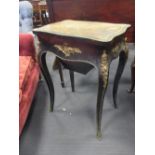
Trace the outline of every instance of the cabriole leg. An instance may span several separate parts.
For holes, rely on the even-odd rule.
[[[126,47],[126,49],[121,52],[120,51],[119,58],[119,62],[117,70],[114,81],[113,92],[113,97],[114,107],[117,108],[117,101],[116,103],[117,97],[118,85],[122,74],[128,57],[128,50]]]
[[[46,60],[46,53],[48,52],[44,51],[41,51],[38,56],[40,58],[38,59],[39,61],[40,68],[45,79],[49,90],[50,96],[50,111],[53,111],[54,103],[54,88],[52,80],[49,72],[47,67]]]
[[[108,83],[109,73],[109,62],[108,55],[105,53],[103,53],[101,59],[101,61],[99,69],[99,75],[98,90],[97,105],[97,113],[96,111],[97,117],[96,116],[97,120],[97,138],[101,138],[102,137],[101,128],[102,115],[103,107],[104,98]]]
[[[135,61],[133,61],[131,67],[131,86],[128,92],[131,93],[133,92],[135,85]]]

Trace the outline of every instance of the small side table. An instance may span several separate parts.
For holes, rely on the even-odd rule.
[[[62,60],[78,63],[81,63],[82,67],[79,66],[75,69],[82,68],[80,69],[86,70],[84,64],[88,64],[94,67],[98,70],[98,89],[96,118],[97,120],[97,137],[99,138],[102,136],[101,131],[101,124],[104,96],[107,88],[109,75],[109,70],[111,61],[119,56],[119,62],[118,67],[114,81],[113,94],[114,107],[117,108],[116,100],[118,85],[128,57],[128,49],[125,37],[125,33],[130,26],[129,24],[117,24],[101,22],[80,21],[76,20],[65,20],[63,21],[54,23],[38,28],[33,31],[38,37],[40,41],[39,64],[48,86],[50,95],[50,105],[51,111],[53,111],[54,101],[54,89],[52,80],[47,67],[46,60],[46,56],[47,52],[51,52],[55,54],[59,58]]]

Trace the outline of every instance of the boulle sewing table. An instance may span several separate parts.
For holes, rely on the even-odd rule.
[[[128,48],[126,42],[125,34],[127,30],[130,26],[129,24],[118,24],[102,22],[81,21],[77,20],[65,20],[58,22],[49,24],[45,26],[38,28],[33,31],[37,36],[40,42],[40,51],[38,57],[38,59],[42,73],[47,83],[50,95],[50,108],[53,112],[54,100],[54,89],[52,80],[46,64],[46,56],[47,52],[51,52],[55,54],[59,58],[64,61],[68,62],[77,63],[81,64],[83,69],[89,70],[87,66],[92,66],[96,68],[98,72],[98,86],[97,105],[96,109],[97,131],[97,136],[98,138],[102,136],[101,131],[101,125],[102,113],[104,97],[108,83],[109,71],[111,61],[119,56],[119,62],[114,81],[113,92],[113,97],[114,107],[117,108],[116,97],[117,95],[118,85],[128,57]]]

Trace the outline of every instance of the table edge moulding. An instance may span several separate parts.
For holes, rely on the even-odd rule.
[[[88,21],[70,20],[64,20],[62,21],[46,25],[40,28],[33,29],[35,30],[33,31],[47,33],[62,36],[73,37],[87,39],[102,42],[108,42],[112,41],[115,37],[120,35],[126,32],[126,31],[130,26],[130,24],[121,24],[102,22],[94,22]]]

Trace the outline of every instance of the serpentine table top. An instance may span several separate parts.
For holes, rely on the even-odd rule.
[[[82,21],[74,20],[66,20],[58,22],[50,24],[49,24],[40,28],[38,28],[34,29],[34,32],[41,32],[63,36],[74,37],[87,39],[102,42],[107,42],[111,41],[116,37],[126,32],[126,31],[130,26],[130,24],[120,24],[101,22]]]
[[[52,80],[50,76],[46,62],[46,56],[47,52],[52,52],[63,61],[75,63],[79,63],[77,66],[72,64],[76,69],[81,70],[86,69],[88,64],[96,68],[98,72],[98,85],[97,108],[96,118],[97,120],[97,137],[99,138],[102,136],[101,131],[101,122],[103,105],[104,97],[108,83],[109,73],[110,64],[113,59],[119,57],[119,63],[114,82],[113,95],[114,107],[117,108],[116,100],[118,87],[119,82],[127,60],[128,54],[128,49],[125,37],[125,33],[130,26],[129,24],[120,24],[101,22],[82,21],[76,20],[66,20],[58,22],[49,24],[40,28],[36,28],[33,32],[37,35],[40,42],[40,50],[38,58],[41,69],[47,83],[49,89],[50,97],[50,105],[51,111],[53,111],[54,101],[54,89]]]

